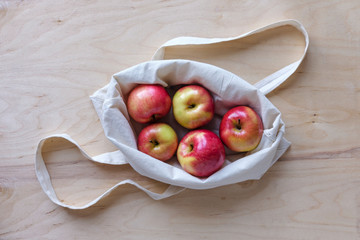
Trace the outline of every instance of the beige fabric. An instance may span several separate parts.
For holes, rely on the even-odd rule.
[[[283,82],[295,71],[305,56],[309,41],[308,36],[303,26],[295,20],[282,21],[234,38],[210,39],[182,37],[171,40],[157,50],[152,61],[139,64],[113,75],[109,84],[95,92],[91,97],[93,104],[101,122],[106,136],[120,150],[91,158],[67,135],[50,136],[39,143],[38,151],[36,157],[36,172],[40,183],[44,191],[54,203],[68,208],[79,209],[89,207],[116,188],[125,183],[133,184],[155,199],[161,199],[176,194],[185,188],[200,189],[207,189],[252,179],[259,179],[280,157],[288,148],[290,144],[284,137],[285,125],[281,118],[281,112],[264,96]],[[262,119],[264,124],[264,131],[262,139],[258,147],[254,150],[245,154],[240,154],[226,150],[226,162],[220,170],[207,178],[197,178],[183,171],[175,158],[167,162],[162,162],[137,150],[136,137],[142,126],[130,120],[125,103],[126,97],[134,86],[145,83],[156,83],[168,88],[171,96],[180,84],[201,84],[210,91],[215,100],[215,117],[207,128],[218,134],[219,124],[223,115],[230,109],[238,105],[247,105],[255,109]],[[253,86],[230,72],[212,65],[188,60],[161,60],[167,48],[182,45],[203,45],[235,40],[246,36],[283,25],[292,25],[304,34],[306,45],[303,56],[297,61],[270,75]],[[156,194],[142,187],[130,179],[118,183],[96,199],[83,206],[77,207],[67,205],[58,200],[43,160],[41,152],[43,143],[53,137],[61,137],[75,144],[89,160],[116,165],[129,163],[135,171],[150,178],[173,185],[162,194]],[[180,140],[187,131],[176,123],[171,113],[161,121],[168,123],[174,127]]]

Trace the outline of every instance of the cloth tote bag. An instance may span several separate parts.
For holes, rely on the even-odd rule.
[[[295,20],[286,20],[274,23],[233,38],[210,38],[180,37],[171,40],[162,45],[155,53],[152,60],[126,69],[113,75],[109,83],[94,93],[90,98],[103,127],[106,136],[119,150],[91,157],[67,134],[58,134],[46,137],[39,142],[36,155],[35,164],[36,175],[43,190],[54,203],[70,209],[84,209],[94,204],[107,195],[117,187],[124,184],[132,184],[156,200],[165,198],[178,193],[186,188],[197,189],[208,189],[253,179],[260,179],[265,172],[279,159],[291,144],[284,137],[285,125],[281,118],[281,113],[265,96],[276,88],[294,73],[304,58],[308,48],[309,40],[308,34],[302,24]],[[252,107],[260,116],[263,122],[264,130],[261,141],[257,148],[245,154],[226,151],[226,161],[221,169],[207,178],[194,177],[183,170],[175,159],[168,162],[163,162],[137,150],[136,140],[140,127],[130,119],[125,102],[126,97],[137,84],[159,84],[166,87],[172,95],[177,86],[185,84],[200,84],[210,91],[214,99],[215,105],[215,117],[207,128],[218,134],[219,124],[223,115],[234,106],[245,105]],[[223,69],[209,64],[183,59],[163,60],[166,50],[173,48],[194,47],[199,46],[204,47],[225,42],[234,41],[258,33],[286,25],[292,26],[303,34],[305,41],[305,48],[301,58],[259,81],[256,85],[251,85],[239,76]],[[136,182],[130,179],[125,180],[118,183],[93,200],[82,206],[69,205],[59,200],[53,187],[42,154],[44,143],[54,138],[61,138],[74,144],[88,160],[100,163],[114,165],[130,164],[135,171],[142,175],[170,185],[163,193],[155,193],[143,187]],[[187,132],[181,128],[174,128],[180,140]],[[163,121],[173,126],[174,118],[169,114]]]

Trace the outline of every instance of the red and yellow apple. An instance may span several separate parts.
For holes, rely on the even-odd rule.
[[[175,153],[177,149],[178,144],[178,140],[177,135],[173,128],[167,124],[163,123],[154,123],[142,129],[138,137],[138,149],[143,152],[153,157],[162,161],[166,161],[170,159]]]
[[[163,117],[170,111],[171,105],[171,99],[169,95],[163,86],[156,84],[141,84],[134,88],[130,93],[128,97],[127,104],[128,111],[131,117],[136,121],[140,123],[147,123],[152,122],[158,119]]]
[[[219,137],[214,133],[208,130],[200,129],[191,131],[184,136],[180,142],[178,148],[177,153],[177,157],[180,164],[185,171],[195,176],[200,177],[207,177],[219,170],[222,166],[225,160],[225,150],[223,145]]]
[[[224,115],[220,124],[219,133],[221,139],[226,146],[230,149],[237,152],[243,152],[250,151],[256,148],[260,142],[263,132],[263,124],[261,119],[259,115],[251,108],[247,106],[238,106],[231,109]]]
[[[177,90],[173,98],[173,113],[176,120],[180,125],[188,129],[194,129],[202,126],[210,122],[214,115],[214,102],[212,97],[208,91],[204,88],[200,86],[196,85],[188,85]]]

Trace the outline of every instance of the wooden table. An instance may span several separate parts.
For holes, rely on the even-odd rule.
[[[287,1],[283,0],[271,1],[82,1],[1,1],[0,9],[0,239],[360,239],[360,24],[360,6],[358,1]],[[108,82],[112,74],[131,66],[151,59],[153,52],[165,41],[178,36],[219,37],[235,36],[276,21],[290,18],[302,21],[310,36],[310,47],[306,58],[298,71],[285,84],[267,97],[281,110],[286,126],[286,137],[293,145],[280,160],[259,181],[249,181],[209,190],[187,190],[168,199],[156,201],[132,186],[122,187],[89,209],[74,211],[54,205],[41,189],[34,171],[35,150],[40,139],[54,133],[69,133],[92,156],[116,149],[107,139],[88,96]],[[253,83],[298,58],[304,47],[303,37],[293,29],[285,27],[243,40],[240,45],[229,45],[227,49],[217,49],[177,52],[170,53],[169,57],[184,57],[214,64],[234,72]],[[84,203],[95,197],[120,180],[131,177],[150,189],[161,192],[167,185],[140,176],[127,166],[117,167],[95,164],[85,159],[71,146],[64,147],[45,154],[48,168],[58,195],[63,201],[73,204]]]

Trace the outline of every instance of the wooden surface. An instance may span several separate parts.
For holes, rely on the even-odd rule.
[[[0,239],[360,239],[360,13],[360,5],[357,0],[341,1],[250,1],[187,1],[45,1],[8,1],[0,0]],[[268,97],[280,110],[287,125],[286,138],[292,142],[291,148],[261,179],[204,191],[188,190],[168,199],[155,201],[132,186],[122,187],[88,210],[72,211],[53,204],[42,191],[36,178],[34,168],[35,150],[40,139],[53,133],[68,133],[81,144],[91,156],[116,149],[106,138],[88,96],[108,82],[111,75],[135,64],[149,60],[157,47],[167,40],[179,36],[222,37],[235,36],[276,21],[290,18],[303,22],[310,35],[310,46],[307,57],[296,74]],[[169,52],[168,57],[185,57],[215,64],[232,71],[253,83],[298,58],[303,48],[303,39],[294,29],[283,28],[243,40],[240,45],[229,45],[227,49],[217,49],[175,52]],[[129,166],[117,167],[104,166],[86,161],[71,145],[44,154],[56,191],[62,200],[76,205],[87,202],[120,180],[130,177],[154,191],[161,191],[167,186],[138,175]]]

